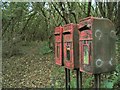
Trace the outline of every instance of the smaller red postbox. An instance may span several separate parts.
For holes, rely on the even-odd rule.
[[[82,71],[93,74],[105,73],[110,72],[114,70],[115,70],[116,63],[115,56],[115,42],[116,38],[115,29],[114,25],[109,19],[105,18],[87,17],[89,18],[82,19],[78,25],[79,33],[79,51],[80,59],[79,57],[80,65],[80,71]]]
[[[63,27],[61,26],[57,27],[56,26],[54,34],[55,36],[55,63],[58,65],[63,66],[63,36],[62,35],[63,31]]]
[[[79,68],[79,39],[77,25],[72,23],[68,24],[63,26],[63,39],[64,53],[64,66],[69,69],[75,69]]]

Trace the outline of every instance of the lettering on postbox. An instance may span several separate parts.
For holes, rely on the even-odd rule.
[[[80,70],[86,72],[94,74],[101,73],[111,72],[111,71],[115,70],[116,63],[115,56],[115,41],[116,39],[115,28],[113,24],[110,20],[105,18],[101,18],[89,17],[90,18],[86,18],[82,20],[81,20],[78,26],[79,30],[79,51],[80,59],[79,57],[80,65]]]
[[[64,66],[69,69],[75,69],[79,68],[79,51],[78,53],[79,49],[79,41],[78,43],[79,39],[77,25],[70,23],[72,24],[68,24],[63,27],[63,41],[64,45],[63,43],[64,49]]]
[[[55,34],[54,32],[55,38],[55,63],[58,65],[62,66],[63,64],[63,36],[62,35],[63,31],[63,27],[59,26],[61,27],[56,27],[55,30]]]

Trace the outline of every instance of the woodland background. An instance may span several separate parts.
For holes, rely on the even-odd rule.
[[[115,25],[117,38],[116,43],[116,59],[118,60],[118,64],[116,68],[116,71],[111,73],[105,74],[102,75],[102,80],[101,87],[104,88],[120,88],[120,17],[119,19],[120,13],[120,2],[95,2],[94,4],[90,2],[2,2],[2,7],[1,5],[2,13],[2,75],[3,73],[2,87],[7,88],[11,88],[9,87],[16,88],[14,87],[21,88],[26,87],[55,88],[65,88],[65,81],[64,68],[58,67],[60,66],[55,65],[54,60],[54,28],[57,26],[63,25],[69,23],[79,23],[80,19],[90,16],[109,18]],[[94,79],[92,75],[88,75],[84,73],[83,78],[83,87],[86,88],[92,88],[93,86],[93,81]],[[75,72],[71,70],[71,87],[75,88],[76,87],[75,76]]]

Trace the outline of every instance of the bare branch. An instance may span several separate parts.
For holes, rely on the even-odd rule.
[[[64,19],[65,23],[68,23],[66,19],[60,12],[56,6],[51,2],[54,8],[63,19]]]

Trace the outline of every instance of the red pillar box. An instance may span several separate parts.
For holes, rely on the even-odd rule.
[[[80,21],[79,25],[78,23],[79,35],[79,51],[80,59],[79,57],[80,65],[80,71],[83,71],[89,73],[95,74],[109,72],[113,71],[115,68],[116,63],[115,56],[115,38],[116,40],[115,28],[113,24],[109,19],[103,18],[88,17]]]
[[[59,26],[61,27],[56,27],[55,30],[55,34],[54,32],[55,38],[55,63],[58,65],[62,66],[63,64],[63,36],[62,35],[63,31],[63,27]]]
[[[72,24],[68,24],[63,27],[63,35],[64,49],[64,64],[66,68],[70,69],[74,69],[79,68],[79,51],[78,53],[79,49],[79,39],[77,25],[70,23]]]

